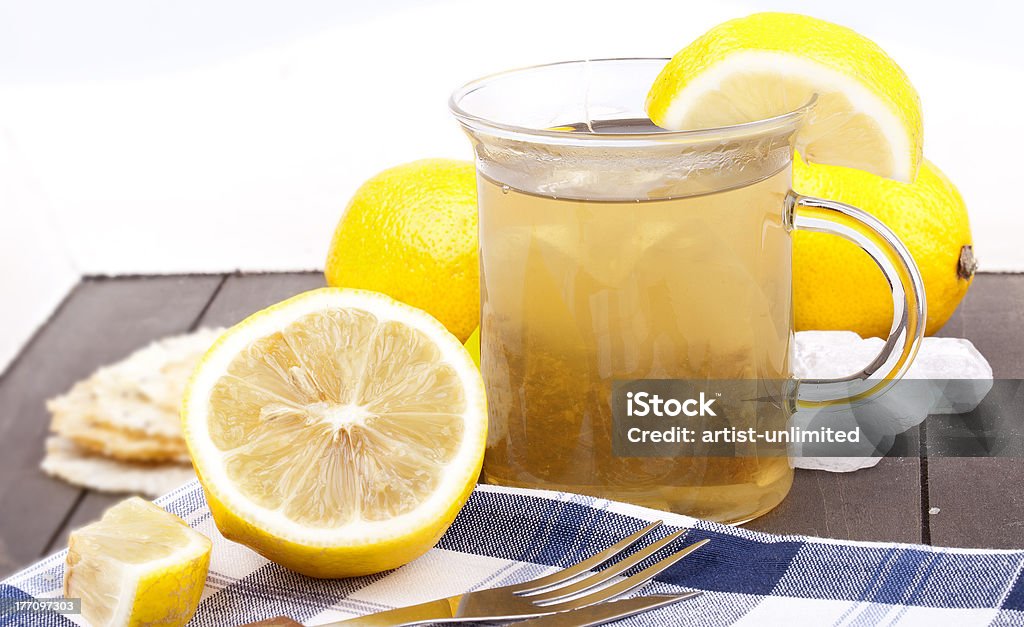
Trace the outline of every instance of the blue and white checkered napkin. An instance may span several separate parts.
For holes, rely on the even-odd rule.
[[[389,573],[353,579],[319,580],[297,575],[218,535],[199,485],[193,481],[157,501],[215,541],[206,591],[192,624],[221,627],[284,614],[311,625],[478,589],[526,580],[576,562],[613,543],[652,520],[664,519],[663,534],[682,527],[690,530],[680,543],[710,538],[710,543],[659,576],[639,594],[669,593],[692,588],[706,591],[700,597],[624,621],[622,625],[894,625],[1024,625],[1024,551],[950,549],[908,545],[844,542],[796,536],[773,536],[580,495],[479,486],[439,545],[420,559]],[[36,564],[0,583],[0,596],[59,597],[64,559],[63,551]],[[69,625],[73,622],[58,615],[29,619],[23,614],[21,619],[0,618],[2,624]]]

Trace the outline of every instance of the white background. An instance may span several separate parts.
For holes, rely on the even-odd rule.
[[[1024,141],[1024,41],[1019,29],[1024,9],[991,0],[952,3],[867,0],[848,2],[521,0],[514,2],[377,0],[373,2],[213,0],[0,0],[0,311],[0,368],[82,274],[115,274],[320,269],[330,236],[350,194],[369,175],[400,162],[431,156],[470,157],[469,147],[446,110],[447,95],[458,85],[483,74],[533,63],[604,56],[669,56],[715,23],[759,10],[801,11],[849,26],[874,39],[902,65],[921,94],[926,116],[926,154],[952,178],[968,201],[982,271],[1024,271],[1024,212],[1017,198]]]

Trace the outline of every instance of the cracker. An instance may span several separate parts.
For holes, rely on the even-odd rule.
[[[101,368],[88,378],[75,384],[67,393],[48,401],[47,406],[53,416],[51,429],[59,435],[90,451],[126,461],[187,461],[188,457],[182,437],[178,412],[188,378],[202,356],[222,331],[215,329],[202,329],[193,333],[158,340],[130,355],[122,361]]]
[[[87,452],[69,440],[59,437],[48,437],[46,444],[46,454],[41,464],[42,470],[47,474],[84,488],[105,492],[142,494],[155,498],[196,477],[189,464],[126,462],[113,460]]]
[[[135,431],[117,429],[91,420],[87,416],[84,420],[76,417],[72,420],[56,413],[51,426],[54,432],[88,451],[114,459],[125,461],[160,462],[166,461],[189,462],[189,455],[182,436],[173,437],[157,436]]]

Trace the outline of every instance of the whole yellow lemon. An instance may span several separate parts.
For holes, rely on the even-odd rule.
[[[907,247],[920,270],[925,285],[928,316],[926,334],[934,334],[948,320],[965,294],[973,278],[975,264],[966,206],[957,189],[935,165],[925,159],[914,183],[902,183],[850,168],[824,165],[808,165],[798,159],[794,165],[794,188],[797,192],[851,204],[873,215],[893,230]],[[886,337],[892,324],[892,302],[888,285],[876,264],[855,245],[833,235],[797,231],[794,236],[794,305],[797,330],[823,329],[852,330],[863,336]]]
[[[359,288],[380,292],[430,313],[461,341],[465,341],[479,324],[478,220],[475,171],[472,162],[443,159],[426,159],[402,165],[383,171],[367,181],[356,191],[334,233],[325,266],[326,282],[333,287]]]

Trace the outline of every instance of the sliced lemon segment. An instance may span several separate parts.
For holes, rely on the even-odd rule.
[[[716,26],[675,55],[658,76],[647,97],[647,111],[652,121],[664,128],[675,130],[709,128],[761,120],[797,110],[817,95],[817,102],[797,137],[796,148],[809,162],[849,167],[905,182],[913,182],[922,158],[923,126],[919,96],[900,67],[875,43],[847,28],[806,16],[781,13],[759,13]]]
[[[64,581],[64,597],[82,599],[82,615],[94,626],[148,625],[175,626],[186,624],[195,611],[204,588],[211,552],[211,540],[187,526],[181,519],[136,496],[108,509],[101,520],[71,532]]]
[[[482,463],[487,421],[482,378],[462,344],[429,314],[375,292],[328,288],[305,293],[251,316],[225,333],[200,363],[186,393],[183,411],[184,434],[216,521],[223,535],[245,544],[282,565],[312,576],[337,577],[372,573],[400,566],[430,549],[448,527],[474,487]]]

